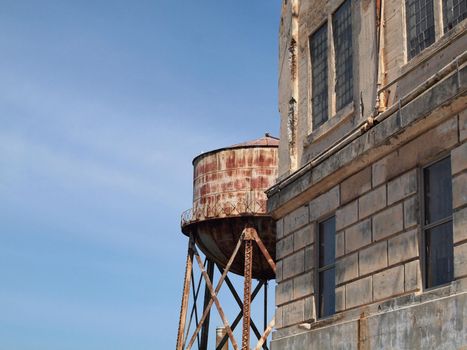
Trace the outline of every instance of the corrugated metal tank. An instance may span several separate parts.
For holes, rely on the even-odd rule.
[[[275,226],[271,217],[267,215],[266,196],[264,191],[274,184],[277,176],[278,140],[266,134],[263,138],[204,153],[196,157],[193,161],[194,170],[193,203],[193,208],[182,214],[182,232],[188,235],[192,234],[195,238],[197,244],[206,256],[224,267],[231,255],[244,228],[248,225],[255,227],[261,239],[267,248],[271,256],[275,259]],[[254,248],[253,277],[259,279],[271,279],[275,277],[267,262],[255,244]],[[243,275],[244,259],[243,252],[241,249],[231,268],[232,272]]]

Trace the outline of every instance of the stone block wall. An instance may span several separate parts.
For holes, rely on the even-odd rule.
[[[445,290],[439,290],[410,298],[411,307],[400,307],[398,303],[407,303],[407,298],[401,297],[390,303],[379,304],[379,309],[370,314],[363,313],[338,324],[319,328],[315,328],[290,336],[275,339],[271,344],[271,350],[287,350],[342,349],[351,350],[392,349],[423,350],[427,349],[446,350],[462,350],[466,348],[467,340],[467,329],[464,325],[467,317],[467,293],[448,295]],[[462,288],[461,284],[457,283],[458,287]]]
[[[441,3],[434,2],[436,17],[436,42],[411,59],[407,57],[406,17],[404,2],[389,0],[382,3],[383,27],[381,53],[377,48],[375,39],[378,35],[376,17],[377,2],[352,0],[353,102],[336,112],[333,102],[333,49],[327,51],[330,74],[328,120],[316,129],[312,126],[310,36],[328,20],[328,45],[332,43],[332,15],[343,0],[284,0],[280,25],[279,108],[281,116],[281,143],[279,147],[279,182],[268,191],[268,209],[277,221],[276,328],[271,349],[459,349],[467,348],[467,215],[467,64],[459,59],[465,52],[467,24],[465,20],[446,33],[440,32]],[[449,285],[426,290],[423,277],[424,253],[422,234],[423,189],[421,183],[424,166],[451,155],[452,183],[454,279]],[[316,311],[317,247],[318,224],[334,214],[336,223],[335,314],[318,320]],[[379,84],[390,84],[384,95],[386,103],[373,126],[372,120]],[[449,65],[449,74],[439,75]]]
[[[281,218],[277,222],[277,248],[276,327],[279,331],[275,337],[299,331],[298,325],[305,323],[315,324],[318,329],[325,322],[336,323],[340,316],[344,319],[347,312],[358,312],[397,298],[424,293],[421,271],[421,195],[420,180],[422,167],[430,162],[445,156],[451,155],[453,199],[454,279],[467,281],[467,160],[466,111],[452,117],[347,178],[337,185]],[[332,215],[336,216],[336,314],[329,320],[317,320],[314,282],[317,277],[316,264],[316,242],[318,222]]]

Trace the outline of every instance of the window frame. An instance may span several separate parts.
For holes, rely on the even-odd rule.
[[[430,223],[426,224],[425,220],[426,216],[426,205],[425,201],[426,197],[425,188],[425,170],[435,164],[443,160],[448,159],[452,165],[452,162],[450,152],[448,152],[436,157],[429,162],[420,167],[418,176],[419,178],[419,195],[418,197],[420,205],[419,219],[420,221],[420,243],[419,247],[421,282],[422,291],[428,291],[450,285],[455,280],[453,271],[452,280],[438,285],[428,286],[427,271],[427,246],[426,235],[427,231],[434,228],[450,222],[453,224],[453,214],[454,212],[451,208],[451,214],[448,216]],[[454,251],[454,242],[452,242],[451,247]],[[452,174],[451,176],[451,183],[452,181]],[[451,185],[451,192],[452,190],[452,183]]]
[[[308,47],[310,67],[309,71],[310,77],[310,98],[309,98],[311,110],[311,126],[312,130],[317,130],[330,119],[329,117],[330,105],[334,102],[330,98],[329,91],[330,87],[329,82],[331,77],[330,74],[330,63],[329,40],[329,22],[327,17],[308,37]],[[326,113],[325,118],[315,123],[315,118],[313,105],[314,101],[313,90],[313,71],[314,67],[312,53],[312,42],[313,36],[317,34],[317,33],[324,28],[326,32],[326,94]]]
[[[408,24],[407,19],[408,19],[407,14],[408,13],[406,4],[408,2],[404,0],[403,5],[403,13],[402,15],[404,20],[403,31],[405,38],[404,50],[405,62],[406,65],[420,56],[425,52],[435,45],[437,41],[444,37],[449,35],[459,24],[467,19],[464,19],[457,23],[451,28],[445,31],[445,9],[444,5],[443,0],[432,0],[433,4],[434,18],[434,42],[410,58],[410,50],[408,40],[408,35],[407,28]]]
[[[330,269],[334,269],[334,277],[335,279],[336,259],[336,255],[335,251],[334,252],[334,258],[333,263],[320,267],[320,225],[325,222],[333,218],[334,218],[334,224],[335,226],[335,213],[333,213],[322,217],[316,221],[315,226],[315,265],[314,281],[315,299],[315,312],[316,320],[320,320],[325,319],[331,317],[336,314],[335,301],[336,293],[335,280],[334,283],[333,295],[334,299],[334,310],[331,314],[322,316],[320,313],[320,308],[321,304],[320,300],[321,295],[320,290],[320,275],[321,273]],[[336,230],[334,226],[334,251],[335,249],[336,235]]]
[[[405,19],[406,45],[406,58],[408,62],[425,50],[430,47],[436,42],[438,38],[437,33],[438,29],[437,23],[439,19],[436,12],[440,12],[437,9],[436,2],[440,0],[404,0]],[[432,42],[412,55],[411,53],[412,49],[410,44],[409,27],[409,9],[408,2],[411,1],[423,1],[427,4],[431,4],[432,17],[433,25],[433,33]],[[422,12],[420,8],[418,12],[413,14],[416,16],[416,14]],[[428,7],[425,7],[425,12],[427,11]],[[419,33],[417,37],[421,36]],[[424,21],[418,22],[420,23]],[[425,18],[428,19],[428,17]]]
[[[355,36],[354,31],[355,27],[354,23],[355,19],[354,10],[354,0],[343,0],[339,0],[326,15],[309,33],[307,42],[308,48],[308,110],[307,114],[308,118],[307,124],[308,130],[308,135],[315,133],[337,116],[341,114],[347,118],[354,113],[355,87],[355,55],[354,51],[355,47]],[[351,64],[352,78],[351,97],[351,101],[337,109],[336,100],[336,65],[334,41],[333,26],[333,18],[335,13],[344,5],[346,1],[350,2],[350,23],[352,31],[351,42],[352,53]],[[313,64],[311,54],[311,37],[325,24],[327,28],[327,68],[328,72],[327,76],[328,98],[328,112],[327,119],[323,122],[316,126],[314,125],[313,110],[313,87],[312,74]]]
[[[352,0],[345,0],[331,13],[332,48],[333,68],[332,66],[333,74],[333,102],[333,110],[334,114],[343,109],[349,104],[353,101],[354,81],[354,77],[353,72],[354,64],[353,60],[354,56],[353,30],[352,19],[353,19],[352,12]],[[337,18],[338,12],[343,10],[344,6],[348,6],[349,13],[350,35],[350,74],[351,78],[349,95],[350,93],[350,100],[341,103],[338,99],[338,70],[343,67],[338,66],[338,57],[336,43],[339,38],[336,33],[336,27],[344,23],[338,23]],[[344,66],[344,72],[346,69]]]
[[[450,23],[448,24],[453,26],[449,27],[448,28],[447,20],[448,14],[446,10],[448,6],[444,6],[446,1],[450,1],[448,0],[441,0],[441,4],[440,4],[442,12],[441,15],[442,26],[441,24],[442,35],[447,33],[459,24],[464,21],[467,17],[462,18],[460,21],[457,17],[454,24]],[[435,1],[440,1],[438,0],[437,0]]]

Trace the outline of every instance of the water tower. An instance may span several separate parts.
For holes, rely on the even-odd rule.
[[[267,213],[265,190],[274,185],[277,175],[278,139],[267,134],[259,139],[204,153],[194,158],[193,207],[182,214],[181,227],[183,233],[189,238],[188,251],[177,344],[177,350],[190,350],[197,340],[198,349],[206,349],[209,330],[209,317],[211,305],[215,304],[223,323],[226,335],[220,344],[216,344],[217,349],[223,349],[228,339],[235,350],[238,346],[232,331],[241,318],[243,322],[241,348],[250,350],[250,327],[259,339],[257,349],[267,349],[265,341],[273,327],[274,319],[269,324],[265,322],[262,334],[250,319],[250,307],[251,301],[257,293],[257,288],[263,286],[265,298],[265,316],[267,305],[267,281],[275,278],[275,225],[273,220]],[[202,317],[196,321],[196,328],[190,337],[189,331],[194,309],[187,318],[190,296],[195,299],[195,309],[198,288],[192,279],[194,267],[201,271],[205,287],[205,291]],[[241,313],[230,325],[216,296],[225,281],[241,308]],[[243,276],[243,304],[229,279],[229,272]],[[213,276],[215,265],[222,273],[217,284],[213,286]],[[258,287],[251,291],[252,279],[258,280]],[[206,260],[202,261],[197,249],[204,253]]]

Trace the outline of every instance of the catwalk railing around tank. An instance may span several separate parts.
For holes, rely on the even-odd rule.
[[[267,209],[266,199],[254,199],[256,200],[228,202],[224,201],[218,203],[202,205],[184,211],[181,216],[181,227],[185,226],[195,222],[211,219],[233,217],[237,216],[252,215],[252,216],[259,215],[266,215]]]

